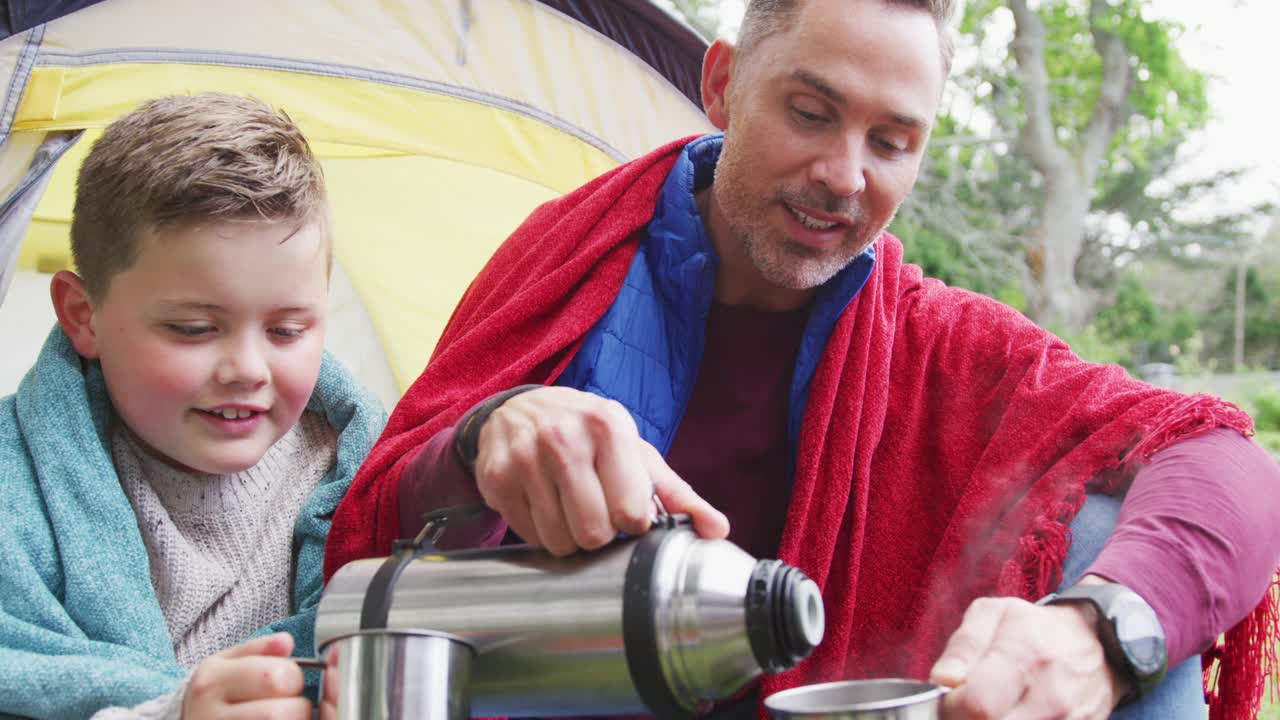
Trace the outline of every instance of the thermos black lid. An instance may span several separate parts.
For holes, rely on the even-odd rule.
[[[818,586],[800,570],[778,560],[760,560],[754,565],[746,590],[744,605],[746,633],[754,658],[764,672],[777,673],[791,668],[808,656],[823,638],[825,623],[823,603]],[[626,657],[632,679],[639,697],[656,716],[663,718],[692,718],[700,708],[686,707],[675,695],[664,678],[655,623],[656,598],[652,595],[655,562],[664,543],[671,539],[671,532],[693,532],[687,516],[673,515],[640,538],[630,558],[625,580],[623,604],[623,628]]]
[[[749,581],[746,603],[746,621],[748,636],[756,661],[765,672],[777,673],[791,668],[808,656],[823,638],[825,626],[824,608],[819,588],[802,571],[779,560],[759,560]]]

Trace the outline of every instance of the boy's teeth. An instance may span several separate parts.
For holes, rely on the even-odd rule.
[[[249,417],[252,413],[250,410],[241,408],[223,408],[219,414],[226,419],[241,419]]]
[[[817,230],[827,230],[834,227],[839,223],[822,221],[812,217],[793,208],[788,208],[797,219],[805,226]]]

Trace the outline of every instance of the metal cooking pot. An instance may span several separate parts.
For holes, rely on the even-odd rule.
[[[765,700],[765,706],[774,720],[937,720],[940,716],[941,699],[948,692],[949,688],[926,682],[902,679],[872,679],[834,682],[799,687],[773,694]]]

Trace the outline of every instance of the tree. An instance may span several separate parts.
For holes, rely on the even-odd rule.
[[[719,36],[720,20],[720,0],[658,0],[658,4],[663,5],[681,18],[700,34],[709,42],[714,40]]]
[[[1014,223],[1027,272],[1030,315],[1042,324],[1076,330],[1087,320],[1091,303],[1081,288],[1077,270],[1092,231],[1091,218],[1096,198],[1111,197],[1116,184],[1145,176],[1144,193],[1157,171],[1190,131],[1203,125],[1208,115],[1203,75],[1185,65],[1174,45],[1181,29],[1174,23],[1150,18],[1144,13],[1145,0],[1087,0],[1043,0],[1036,9],[1025,0],[972,0],[966,7],[961,29],[983,44],[1002,16],[1013,20],[1014,32],[1003,55],[970,71],[976,101],[987,110],[980,119],[992,126],[985,136],[1008,142],[1020,158],[1001,161],[999,169],[1019,172],[1019,161],[1032,172],[1003,184],[1019,187],[1019,201],[1034,206],[1034,215]],[[1124,211],[1114,204],[1107,211]]]

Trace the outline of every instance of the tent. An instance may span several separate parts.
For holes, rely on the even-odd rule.
[[[705,41],[648,0],[225,0],[216,4],[193,0],[0,0],[0,80],[4,89],[0,123],[0,396],[13,392],[55,319],[48,298],[48,274],[69,266],[68,227],[78,165],[105,125],[149,97],[214,90],[253,95],[285,110],[299,123],[323,161],[332,202],[337,242],[328,346],[390,407],[421,370],[459,296],[497,245],[536,205],[675,137],[709,130],[699,105],[698,75]]]

